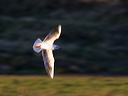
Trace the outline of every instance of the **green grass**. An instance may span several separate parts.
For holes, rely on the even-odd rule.
[[[52,79],[47,76],[1,76],[0,79],[0,96],[128,96],[128,77],[108,77],[90,76],[55,76],[54,79]]]

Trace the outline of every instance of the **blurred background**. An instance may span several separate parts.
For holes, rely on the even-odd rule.
[[[32,48],[33,44],[37,38],[41,38],[43,40],[50,30],[60,24],[62,25],[62,33],[59,39],[54,43],[58,45],[63,49],[54,51],[55,63],[55,74],[88,74],[111,75],[128,75],[128,0],[0,0],[0,74],[47,74],[45,70],[42,58],[41,53],[38,54],[34,52]]]

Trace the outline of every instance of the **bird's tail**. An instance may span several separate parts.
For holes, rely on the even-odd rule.
[[[38,38],[34,43],[33,46],[33,50],[38,53],[43,49],[36,47],[39,46],[40,46],[42,42],[41,39]]]

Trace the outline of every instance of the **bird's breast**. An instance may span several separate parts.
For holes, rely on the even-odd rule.
[[[46,43],[42,43],[41,46],[42,49],[52,49],[52,45]]]

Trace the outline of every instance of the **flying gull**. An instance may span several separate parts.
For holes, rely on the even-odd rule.
[[[42,42],[40,38],[39,38],[34,42],[33,46],[33,50],[38,53],[42,50],[42,54],[45,68],[49,76],[53,79],[54,73],[54,59],[53,55],[52,50],[60,49],[61,48],[57,45],[53,44],[56,39],[58,39],[61,33],[61,25],[58,25],[57,27],[52,30],[51,31],[45,38]]]

